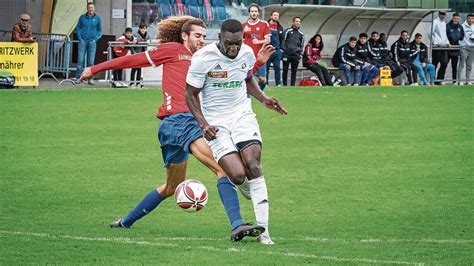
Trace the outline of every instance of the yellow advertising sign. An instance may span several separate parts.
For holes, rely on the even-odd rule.
[[[12,73],[15,77],[15,86],[38,86],[38,43],[3,42],[0,42],[0,69]]]

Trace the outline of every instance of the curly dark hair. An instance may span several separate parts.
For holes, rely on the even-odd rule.
[[[189,34],[193,25],[199,26],[205,28],[205,23],[200,19],[195,18],[191,16],[172,16],[163,20],[158,23],[158,33],[156,37],[161,43],[174,42],[182,43],[183,41],[181,37],[182,32]]]

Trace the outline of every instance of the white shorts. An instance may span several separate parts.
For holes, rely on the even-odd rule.
[[[224,156],[230,153],[239,152],[237,145],[239,143],[252,140],[256,140],[262,143],[261,135],[255,113],[251,112],[245,112],[247,113],[241,114],[237,117],[232,117],[227,120],[217,124],[210,124],[217,126],[219,130],[217,133],[216,139],[207,142],[209,145],[217,162]]]

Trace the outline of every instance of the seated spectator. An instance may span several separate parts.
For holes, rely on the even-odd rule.
[[[11,41],[16,42],[18,42],[31,43],[36,41],[36,39],[32,34],[32,28],[30,24],[29,25],[30,16],[27,14],[21,14],[20,17],[20,22],[15,24],[12,31],[12,36]]]
[[[369,51],[367,41],[368,41],[368,37],[366,33],[359,33],[359,39],[356,45],[356,61],[360,67],[362,71],[362,75],[360,85],[366,86],[369,85],[370,81],[376,78],[379,72],[379,70],[375,65],[371,63],[369,56]],[[373,83],[376,84],[376,82]]]
[[[391,48],[391,52],[394,60],[397,65],[401,67],[406,73],[408,81],[408,85],[418,85],[417,80],[417,70],[416,66],[411,64],[410,55],[410,51],[409,34],[405,30],[401,32],[400,38],[396,42],[392,44]]]
[[[422,34],[416,32],[415,40],[410,43],[410,53],[411,63],[415,65],[418,71],[418,73],[423,85],[434,85],[435,79],[435,66],[429,62],[428,53],[428,48],[422,41]],[[430,80],[428,84],[425,76],[428,72]]]
[[[339,47],[333,57],[332,60],[333,65],[339,68],[344,71],[346,81],[346,85],[350,85],[350,78],[351,72],[354,72],[354,80],[352,84],[354,87],[359,85],[358,81],[357,83],[360,72],[360,67],[355,60],[356,59],[355,48],[357,40],[356,36],[350,36],[349,42]]]
[[[386,35],[382,32],[379,37],[380,48],[380,52],[382,60],[382,62],[386,65],[384,66],[389,66],[391,70],[391,77],[394,78],[398,77],[402,72],[403,74],[403,69],[394,62],[390,54],[390,50],[388,47],[386,40]]]
[[[324,64],[320,64],[318,61],[322,57],[321,53],[324,47],[324,43],[320,34],[315,34],[309,41],[305,47],[303,57],[303,66],[310,70],[316,74],[322,86],[333,86],[329,73],[327,69]]]
[[[134,38],[132,28],[126,28],[124,34],[117,39],[116,41],[118,42],[122,42],[126,44],[129,43],[135,43],[138,41]],[[113,58],[121,57],[127,55],[129,50],[132,48],[128,47],[125,47],[118,45],[120,46],[114,46],[113,49]],[[123,71],[122,69],[118,69],[113,71],[114,79],[114,81],[122,81],[122,75]],[[119,84],[121,85],[119,86],[125,86],[126,88],[126,85]]]

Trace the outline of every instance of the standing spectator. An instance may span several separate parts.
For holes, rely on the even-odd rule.
[[[429,62],[428,57],[428,48],[422,41],[422,34],[416,32],[415,40],[410,43],[410,50],[411,54],[410,55],[412,64],[416,66],[418,73],[423,85],[428,85],[426,86],[434,85],[435,77],[435,66]],[[428,73],[430,78],[429,84],[426,79],[426,73]]]
[[[402,67],[406,74],[408,81],[408,85],[412,85],[416,86],[418,85],[417,80],[417,69],[415,65],[411,64],[410,55],[410,50],[409,35],[407,31],[403,30],[401,33],[400,37],[396,42],[392,44],[391,48],[391,52],[393,56],[393,59],[398,66]]]
[[[446,25],[447,35],[450,45],[459,46],[464,37],[464,31],[462,26],[460,23],[460,17],[459,13],[454,13],[451,21]],[[451,59],[452,74],[453,84],[456,84],[457,74],[458,63],[460,55],[460,50],[448,50],[448,63]]]
[[[31,43],[36,41],[36,39],[32,34],[32,28],[30,24],[29,25],[30,16],[27,14],[21,14],[20,17],[20,22],[15,24],[12,31],[12,36],[11,41],[16,42],[18,42]]]
[[[293,18],[293,22],[292,27],[285,30],[283,34],[282,48],[283,52],[283,85],[287,87],[287,82],[288,70],[291,63],[291,86],[295,86],[297,70],[302,53],[303,55],[304,41],[304,34],[300,31],[301,21],[300,17],[297,16]]]
[[[149,43],[151,38],[147,31],[147,27],[146,23],[142,22],[143,23],[140,23],[138,31],[133,35],[136,44],[137,43],[147,44]],[[131,73],[130,82],[131,80],[130,86],[134,86],[134,85],[138,86],[143,87],[142,81],[142,69],[140,68],[132,68]],[[132,54],[134,53],[138,53],[143,52],[147,50],[147,47],[133,47],[135,48],[131,49]],[[136,81],[136,83],[133,82]]]
[[[462,77],[462,73],[464,69],[464,65],[466,65],[466,85],[472,85],[470,78],[473,60],[474,60],[474,14],[470,13],[472,14],[468,14],[466,21],[463,23],[464,37],[462,44],[458,73],[458,79],[459,85],[463,85],[464,83],[461,78]]]
[[[271,65],[273,65],[275,81],[275,86],[281,86],[281,62],[282,56],[281,49],[281,45],[283,34],[283,28],[279,21],[279,12],[272,10],[271,17],[268,21],[270,29],[271,34],[271,38],[270,43],[275,49],[275,53],[271,56],[266,65],[266,79],[268,85],[269,75],[269,69]]]
[[[270,29],[268,22],[259,19],[261,8],[256,4],[254,3],[249,5],[248,9],[249,15],[249,20],[242,24],[244,31],[243,35],[244,43],[250,46],[252,49],[256,58],[259,51],[263,45],[269,43],[271,34]],[[254,72],[254,76],[256,76],[260,89],[264,90],[266,83],[266,73],[267,67],[264,65]]]
[[[355,36],[350,36],[349,42],[339,47],[333,57],[332,61],[333,65],[339,68],[344,71],[346,81],[346,85],[351,85],[350,78],[351,72],[354,72],[354,80],[351,86],[359,86],[358,79],[360,72],[360,67],[356,61],[356,50],[355,50],[357,39]]]
[[[127,44],[130,43],[136,43],[137,41],[134,37],[132,28],[126,28],[125,31],[122,36],[121,36],[115,41],[120,42]],[[133,50],[133,48],[120,46],[114,46],[113,49],[114,54],[114,58],[125,56],[127,55],[129,50]],[[123,69],[117,69],[113,71],[114,81],[114,85],[117,86],[122,87],[126,87],[126,84],[121,83],[123,76],[122,77],[123,71]]]
[[[445,20],[446,14],[445,10],[440,10],[438,18],[434,19],[433,24],[433,30],[432,35],[433,43],[433,47],[437,48],[439,49],[433,49],[432,52],[433,65],[437,68],[440,63],[440,67],[437,74],[437,80],[436,84],[440,85],[444,84],[445,72],[447,67],[448,61],[448,50],[441,48],[446,48],[451,46],[448,39],[447,34],[447,29]]]
[[[333,82],[332,82],[327,69],[324,65],[318,62],[322,57],[321,53],[324,47],[324,43],[320,34],[315,34],[309,41],[305,48],[303,58],[303,66],[311,71],[316,74],[322,86],[333,86]]]
[[[368,37],[366,33],[359,33],[359,39],[356,44],[355,51],[356,57],[355,61],[357,62],[360,67],[362,71],[362,76],[360,81],[360,85],[367,86],[373,78],[374,80],[380,71],[375,65],[371,63],[369,56],[368,43],[367,45]]]
[[[101,38],[102,34],[101,18],[95,14],[95,5],[92,3],[87,3],[87,13],[81,15],[77,24],[76,31],[77,37],[79,41],[78,48],[78,58],[76,76],[78,84],[80,81],[80,77],[82,73],[84,67],[85,59],[87,58],[86,62],[88,67],[94,65],[94,62],[96,50],[96,42]],[[88,84],[95,85],[93,78],[88,80]]]

